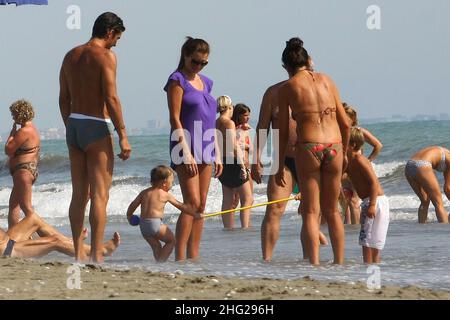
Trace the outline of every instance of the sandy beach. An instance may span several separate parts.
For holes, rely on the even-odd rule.
[[[77,287],[76,282],[67,279],[72,275],[67,273],[70,264],[53,261],[26,260],[7,258],[0,258],[0,300],[44,299],[59,300],[81,299],[96,300],[113,299],[140,300],[144,299],[155,300],[244,300],[248,299],[258,300],[361,299],[367,300],[390,299],[424,299],[428,300],[445,299],[450,299],[450,291],[435,291],[414,286],[401,287],[391,286],[382,286],[381,289],[369,290],[364,283],[347,284],[338,282],[322,282],[306,277],[290,281],[264,278],[250,279],[233,278],[212,276],[200,276],[186,275],[181,272],[169,273],[153,272],[137,269],[120,270],[104,266],[85,265],[80,267],[81,289],[68,289],[68,284]]]

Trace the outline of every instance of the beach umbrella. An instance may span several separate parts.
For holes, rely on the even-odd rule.
[[[15,4],[17,5],[15,6],[24,5],[48,5],[48,0],[0,0],[0,5]]]

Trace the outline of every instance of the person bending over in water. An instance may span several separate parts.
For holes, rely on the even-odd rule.
[[[444,207],[439,183],[433,169],[443,173],[444,177],[444,192],[447,198],[450,199],[450,151],[444,147],[438,146],[430,146],[415,153],[407,163],[405,167],[405,175],[411,187],[421,201],[418,211],[418,219],[419,223],[426,223],[430,201],[432,202],[435,208],[438,222],[443,223],[448,223],[449,219],[449,215]]]

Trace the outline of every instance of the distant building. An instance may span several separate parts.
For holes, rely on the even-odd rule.
[[[65,139],[65,128],[48,128],[50,129],[45,129],[40,131],[40,136],[41,140],[54,140]]]
[[[147,128],[150,129],[157,129],[161,128],[161,121],[157,119],[154,119],[147,121]]]

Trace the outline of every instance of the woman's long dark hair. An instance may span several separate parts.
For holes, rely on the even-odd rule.
[[[242,123],[239,123],[239,117],[244,114],[248,112],[250,113],[251,112],[250,108],[246,105],[242,103],[237,103],[239,104],[236,104],[233,110],[233,112],[232,119],[236,126],[240,125]]]
[[[282,54],[282,61],[284,66],[293,70],[306,66],[309,67],[309,63],[310,59],[307,51],[303,46],[303,42],[299,37],[295,37],[290,39],[290,40],[286,42],[286,46]]]
[[[210,47],[208,43],[204,40],[202,39],[195,39],[191,37],[188,36],[187,39],[183,45],[181,49],[181,53],[180,60],[178,65],[177,70],[180,71],[184,68],[184,58],[188,56],[190,56],[196,52],[204,53],[205,54],[209,54],[210,52]]]

